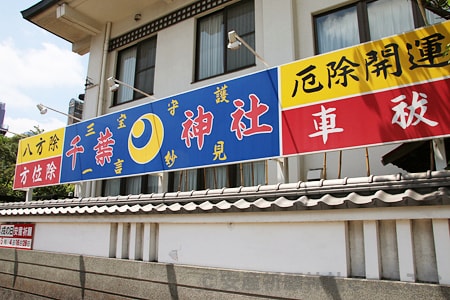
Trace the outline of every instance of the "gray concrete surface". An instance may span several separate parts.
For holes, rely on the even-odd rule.
[[[436,284],[410,283],[392,281],[339,278],[293,274],[242,271],[200,267],[93,257],[36,251],[28,251],[9,249],[0,249],[0,299],[117,299],[236,299],[240,300],[261,299],[331,299],[335,300],[354,299],[450,299],[450,287]]]

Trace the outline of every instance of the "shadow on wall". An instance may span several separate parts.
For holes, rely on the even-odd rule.
[[[176,274],[175,269],[173,264],[167,264],[166,267],[168,284],[171,297],[172,300],[177,300],[179,299],[178,292]]]
[[[323,289],[330,298],[331,299],[336,300],[340,300],[343,298],[341,298],[337,283],[335,278],[334,277],[324,276],[320,276],[319,279]]]
[[[79,275],[80,279],[81,295],[81,299],[84,299],[85,295],[86,274],[85,264],[84,261],[84,257],[81,255],[80,254],[79,261]]]

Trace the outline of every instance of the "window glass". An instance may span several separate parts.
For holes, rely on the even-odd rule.
[[[357,11],[355,5],[329,14],[318,17],[315,20],[317,39],[318,52],[323,53],[346,47],[355,45],[360,43],[359,35]]]
[[[157,193],[159,188],[159,178],[161,177],[157,176],[149,175],[147,178],[147,182],[146,193]]]
[[[156,40],[157,39],[153,38],[143,42],[138,48],[138,58],[136,70],[136,87],[141,90],[149,94],[153,94],[153,88],[154,76],[156,53]],[[142,95],[134,95],[134,98],[138,98]]]
[[[414,24],[412,10],[412,5],[410,0],[399,0],[395,1],[389,0],[378,0],[380,1],[371,2],[367,4],[370,34],[371,40],[376,40],[385,37],[414,29]]]
[[[223,18],[222,14],[218,14],[202,19],[199,25],[200,42],[199,43],[199,53],[200,51],[198,66],[198,78],[201,79],[213,76],[224,72],[223,66],[224,54],[224,39]]]
[[[171,172],[169,180],[168,191],[172,192],[177,191],[186,191],[204,189],[219,189],[225,187],[250,186],[267,184],[266,179],[266,167],[267,161],[262,161],[252,162],[223,166],[203,168],[179,171]]]
[[[240,185],[245,186],[253,186],[261,184],[266,184],[265,174],[266,174],[265,170],[266,162],[264,161],[256,161],[258,162],[253,162],[243,163],[241,166],[241,172]]]
[[[120,195],[120,187],[121,187],[119,178],[114,178],[116,179],[110,179],[103,181],[104,189],[103,195],[106,196],[115,196]]]
[[[254,6],[253,1],[242,1],[220,11],[202,18],[198,20],[197,26],[198,30],[197,39],[198,43],[197,48],[197,62],[196,79],[199,80],[211,77],[236,70],[241,68],[250,66],[255,64],[255,58],[247,48],[241,47],[237,50],[231,50],[227,49],[228,39],[228,32],[233,30],[249,44],[253,48],[255,47],[254,18]]]
[[[142,193],[141,192],[141,183],[142,181],[141,176],[134,176],[136,177],[131,177],[125,178],[125,195],[138,194]]]
[[[134,87],[134,78],[136,62],[136,49],[134,46],[133,48],[127,49],[120,52],[119,57],[119,72],[118,79]],[[116,94],[116,105],[133,99],[133,90],[129,88],[124,86],[120,86]]]
[[[251,48],[255,49],[255,33],[254,31],[255,25],[254,21],[255,19],[254,15],[253,2],[248,2],[236,7],[232,7],[229,11],[228,15],[227,24],[228,31],[235,30],[238,34]],[[227,50],[227,70],[232,71],[247,65],[253,65],[255,62],[255,57],[247,48],[243,46],[236,50]]]
[[[155,65],[156,53],[156,40],[155,38],[151,38],[147,40],[138,45],[139,53],[138,51],[139,60],[137,66],[137,70],[138,72],[143,70],[149,68],[153,67]]]
[[[153,94],[154,79],[156,52],[156,37],[151,38],[119,52],[118,59],[118,67],[117,78],[122,81],[132,86],[149,94]],[[126,86],[121,85],[118,90],[115,96],[114,104],[119,104],[144,97],[143,95]]]
[[[205,168],[205,182],[206,188],[215,189],[217,189],[225,187],[229,187],[229,184],[227,179],[228,171],[226,166],[221,166],[217,167]]]
[[[384,0],[370,1],[360,0],[350,7],[346,7],[314,18],[316,37],[316,52],[320,54],[326,52],[351,46],[371,40],[377,40],[389,36],[412,30],[422,24],[415,24],[415,19],[413,13],[413,7],[417,5],[415,1],[411,0]],[[431,17],[431,13],[427,14]]]
[[[176,171],[172,173],[173,179],[173,187],[171,190],[169,187],[169,191],[185,191],[198,190],[197,183],[198,176],[197,174],[197,170],[195,169],[189,169],[191,170]]]
[[[160,176],[156,175],[142,175],[140,176],[108,179],[103,181],[103,196],[131,195],[139,194],[148,193],[157,193],[159,190]]]

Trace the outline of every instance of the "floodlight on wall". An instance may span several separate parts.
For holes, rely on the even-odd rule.
[[[228,32],[228,40],[229,42],[227,47],[231,50],[236,50],[242,45],[243,45],[257,58],[267,67],[269,67],[269,64],[248,44],[233,30],[233,31]]]
[[[61,114],[73,119],[81,122],[82,121],[81,119],[74,116],[60,111],[44,105],[41,103],[36,105],[41,114],[46,114],[48,110],[52,110],[53,111]]]
[[[110,91],[113,92],[117,91],[120,86],[121,85],[125,86],[141,94],[154,100],[156,100],[156,98],[152,95],[151,95],[128,84],[113,77],[108,77],[107,80],[109,88]]]

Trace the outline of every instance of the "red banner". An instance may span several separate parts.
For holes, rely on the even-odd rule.
[[[449,120],[450,112],[450,79],[446,79],[356,96],[335,101],[323,102],[316,104],[282,111],[282,137],[283,155],[299,154],[364,146],[450,135],[450,124]]]
[[[59,183],[60,178],[61,162],[61,156],[45,159],[21,164],[16,166],[15,176],[14,183],[14,189],[18,189],[22,188],[43,186],[47,185],[51,185]]]

